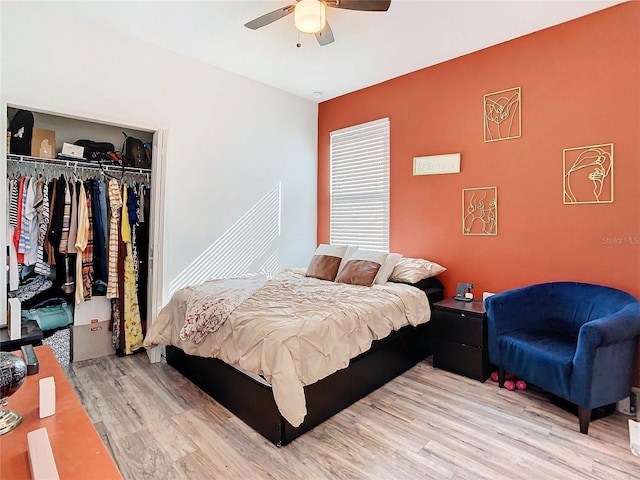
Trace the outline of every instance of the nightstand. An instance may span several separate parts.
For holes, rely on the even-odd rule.
[[[432,319],[435,337],[433,359],[433,366],[475,379],[483,382],[490,376],[491,366],[489,362],[487,342],[487,326],[486,313],[482,301],[476,300],[469,302],[459,301],[449,298],[433,304],[432,309]]]

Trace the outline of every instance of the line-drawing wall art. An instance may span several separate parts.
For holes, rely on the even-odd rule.
[[[462,231],[463,235],[497,235],[497,187],[479,187],[477,188],[468,188],[462,190]]]
[[[485,143],[516,138],[521,137],[521,90],[519,86],[513,88],[491,93],[484,95],[484,139]]]
[[[563,149],[563,204],[613,203],[614,198],[614,152],[613,143]]]

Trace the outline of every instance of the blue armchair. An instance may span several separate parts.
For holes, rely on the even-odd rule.
[[[490,361],[498,367],[500,387],[504,387],[504,373],[510,372],[538,387],[578,406],[580,433],[587,434],[592,410],[618,401],[628,396],[630,392],[640,329],[640,302],[630,294],[610,287],[574,282],[552,282],[519,288],[494,295],[485,300],[488,324],[488,344]]]

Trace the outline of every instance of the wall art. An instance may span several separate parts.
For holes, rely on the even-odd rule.
[[[521,137],[521,87],[515,87],[513,88],[491,93],[484,95],[484,139],[485,143],[517,138]]]
[[[613,203],[614,198],[614,143],[604,144],[563,149],[563,204]]]
[[[424,175],[445,174],[456,173],[460,173],[460,153],[450,154],[437,155],[418,157],[414,157],[413,162],[413,176]]]
[[[497,235],[497,187],[486,187],[468,188],[462,190],[462,231],[463,235]]]

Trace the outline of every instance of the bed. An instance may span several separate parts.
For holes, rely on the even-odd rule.
[[[228,318],[207,335],[200,335],[198,343],[184,336],[188,323],[184,318],[189,299],[201,297],[188,288],[176,294],[155,321],[145,341],[145,346],[166,345],[166,361],[204,391],[275,445],[286,445],[299,436],[397,376],[431,354],[432,346],[429,304],[443,299],[443,286],[436,277],[424,279],[411,285],[391,282],[369,288],[334,283],[307,277],[299,271],[286,269],[255,289],[247,292],[247,296],[232,309]],[[274,334],[278,353],[270,353],[266,345]],[[309,297],[299,297],[302,288],[311,290]],[[265,319],[272,319],[279,324],[277,331]],[[374,320],[373,310],[381,311],[380,320]],[[280,329],[293,328],[293,333],[280,334]],[[302,312],[292,311],[294,305],[301,306]],[[311,336],[314,329],[319,329],[319,336]],[[281,289],[285,292],[282,298],[277,298]],[[356,297],[366,290],[366,296]],[[257,341],[261,334],[265,341]],[[286,372],[295,369],[295,375]]]

